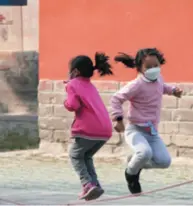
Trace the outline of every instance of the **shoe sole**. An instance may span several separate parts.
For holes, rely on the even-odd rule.
[[[104,192],[104,190],[100,188],[96,188],[98,189],[94,191],[89,195],[90,196],[84,199],[87,201],[94,200],[100,197]]]
[[[88,191],[84,196],[80,197],[80,200],[85,199],[89,199],[95,194],[98,192],[98,188],[97,187],[93,187],[89,190]]]

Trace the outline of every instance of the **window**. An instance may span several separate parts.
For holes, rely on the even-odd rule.
[[[27,5],[27,0],[0,0],[0,6],[22,6]]]

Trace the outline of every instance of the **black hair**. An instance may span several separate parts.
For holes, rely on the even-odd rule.
[[[142,62],[143,64],[143,59],[148,56],[156,56],[161,65],[165,64],[165,60],[164,56],[160,51],[155,48],[146,48],[138,51],[135,57],[135,58],[131,56],[124,53],[119,53],[120,55],[115,56],[114,60],[117,62],[121,62],[127,67],[132,68],[136,68],[138,72],[141,72]]]
[[[80,76],[88,78],[92,77],[94,73],[94,70],[96,70],[99,72],[100,76],[111,75],[113,75],[113,73],[111,70],[112,67],[111,66],[108,61],[109,59],[109,57],[104,54],[106,53],[100,53],[96,52],[95,57],[95,66],[93,63],[91,59],[87,56],[81,55],[74,58],[70,61],[70,69],[71,73],[74,69],[76,69],[80,72]]]

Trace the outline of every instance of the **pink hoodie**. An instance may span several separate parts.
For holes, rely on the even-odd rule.
[[[161,76],[158,81],[153,83],[148,81],[145,77],[140,75],[137,78],[130,82],[125,86],[113,95],[111,101],[111,112],[114,119],[120,116],[124,117],[123,111],[122,104],[127,101],[129,102],[127,118],[131,124],[135,124],[140,125],[145,124],[151,121],[157,129],[160,118],[160,114],[161,110],[162,98],[163,94],[173,95],[172,94],[175,87],[167,84],[165,84]]]
[[[91,83],[89,78],[78,77],[71,80],[66,86],[67,98],[64,102],[65,107],[68,111],[75,112],[75,118],[71,129],[72,137],[80,137],[88,139],[99,140],[108,140],[112,135],[112,124],[107,110],[95,86]]]

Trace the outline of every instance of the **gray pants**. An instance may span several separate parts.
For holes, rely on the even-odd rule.
[[[81,184],[84,185],[90,182],[94,183],[95,184],[99,184],[97,176],[93,162],[93,157],[96,152],[105,144],[105,141],[99,140],[92,140],[80,138],[75,138],[75,140],[70,150],[69,154],[71,161],[73,167],[80,178]]]
[[[140,169],[145,168],[145,169],[154,168],[167,168],[170,166],[171,162],[171,158],[166,146],[158,134],[156,135],[152,135],[140,128],[134,125],[129,125],[126,130],[125,133],[125,139],[128,145],[133,149],[134,153],[134,154],[128,164],[127,170],[128,172],[129,173],[134,175],[138,173]]]

